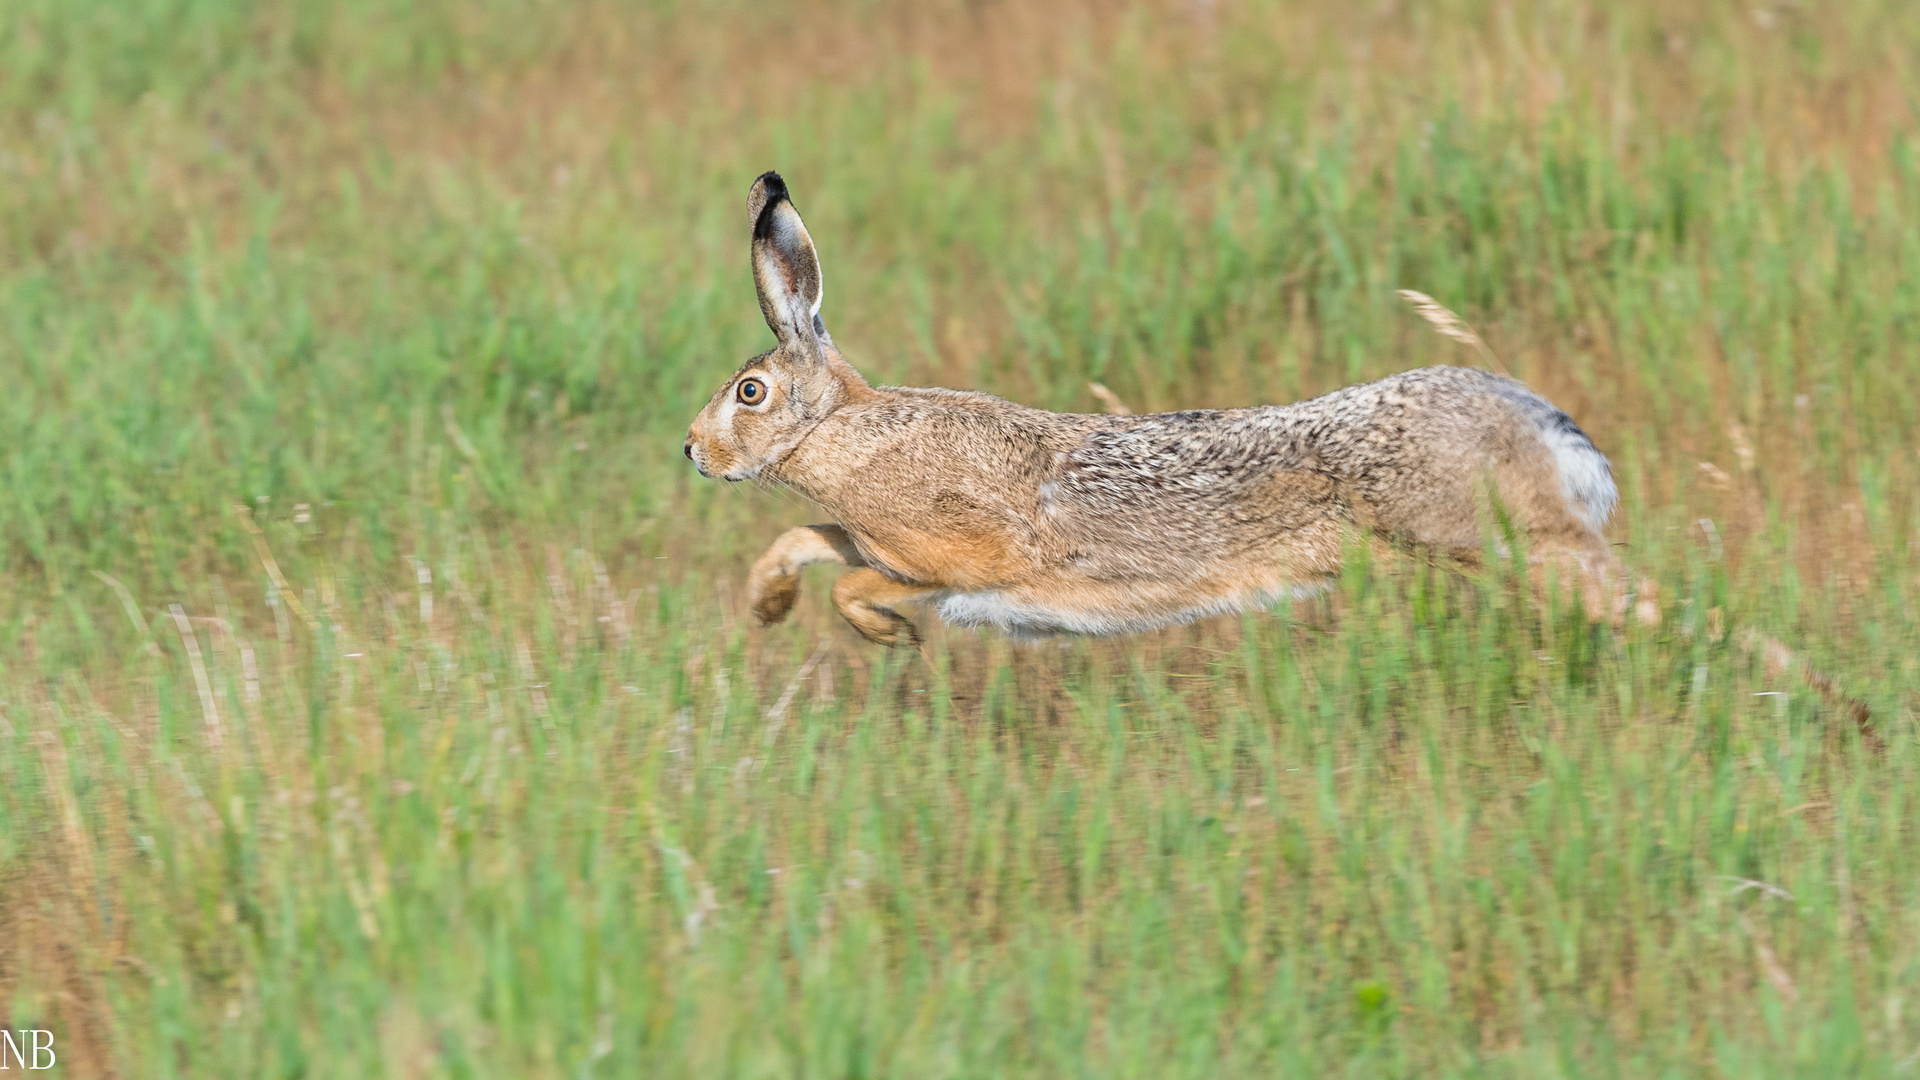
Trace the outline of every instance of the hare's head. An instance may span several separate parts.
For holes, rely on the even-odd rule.
[[[822,278],[815,248],[779,174],[770,171],[757,178],[750,191],[748,205],[752,228],[752,262],[761,311],[778,341],[775,348],[748,361],[727,380],[691,424],[684,450],[703,475],[736,481],[755,477],[785,459],[825,417],[864,387],[864,382],[840,357],[820,318]]]

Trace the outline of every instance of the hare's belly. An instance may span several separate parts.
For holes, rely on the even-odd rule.
[[[1154,590],[1122,587],[1073,591],[1056,596],[1035,590],[986,590],[944,593],[937,601],[938,614],[949,624],[968,627],[992,626],[1016,637],[1030,637],[1064,633],[1099,635],[1137,632],[1273,603],[1285,596],[1300,600],[1324,590],[1326,583],[1281,584],[1208,594],[1183,592],[1155,597]]]
[[[994,626],[1014,636],[1035,636],[1059,633],[1110,634],[1134,628],[1115,618],[1115,612],[1066,607],[1017,597],[1005,590],[948,593],[939,599],[937,609],[942,619],[952,625],[967,627]]]

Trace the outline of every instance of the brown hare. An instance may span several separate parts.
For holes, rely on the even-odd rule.
[[[1579,576],[1588,611],[1619,610],[1618,567],[1602,532],[1617,499],[1608,461],[1566,414],[1513,379],[1455,366],[1417,369],[1292,405],[1130,416],[1057,414],[969,391],[871,386],[843,359],[821,321],[822,276],[814,245],[779,176],[768,171],[751,187],[752,261],[760,306],[778,344],[734,372],[695,419],[683,448],[703,476],[782,483],[817,503],[835,522],[787,530],[753,566],[749,586],[751,608],[762,624],[781,621],[796,600],[802,568],[818,561],[853,567],[833,587],[834,606],[868,640],[893,646],[918,642],[916,627],[898,609],[911,602],[930,604],[951,624],[996,626],[1015,635],[1128,633],[1311,593],[1337,577],[1345,538],[1356,530],[1477,561],[1494,490],[1537,562]]]

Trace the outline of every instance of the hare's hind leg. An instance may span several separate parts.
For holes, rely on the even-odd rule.
[[[750,572],[748,589],[750,608],[761,625],[771,625],[785,618],[798,597],[801,570],[812,563],[829,562],[862,568],[866,565],[843,528],[833,523],[792,528],[783,533],[755,563]]]
[[[895,610],[894,606],[941,592],[937,587],[904,584],[891,580],[874,569],[866,568],[847,573],[837,580],[832,594],[836,608],[849,623],[869,641],[888,646],[915,646],[921,639],[914,624]]]

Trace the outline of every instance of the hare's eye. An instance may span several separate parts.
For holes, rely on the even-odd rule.
[[[740,402],[747,405],[756,405],[764,400],[766,393],[766,388],[760,380],[751,378],[742,381],[737,388],[737,397]]]

